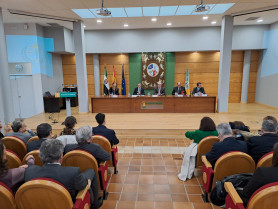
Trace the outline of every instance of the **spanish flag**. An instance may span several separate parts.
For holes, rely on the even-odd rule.
[[[116,78],[114,64],[113,66],[113,84],[115,82],[116,84]]]

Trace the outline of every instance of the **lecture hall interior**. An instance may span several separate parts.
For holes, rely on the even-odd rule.
[[[93,208],[93,185],[92,181],[72,199],[66,185],[50,179],[23,182],[16,192],[1,182],[2,169],[23,166],[26,173],[33,165],[24,166],[30,159],[27,154],[28,144],[10,133],[15,131],[19,120],[27,134],[39,132],[38,125],[47,123],[51,125],[53,138],[62,141],[63,145],[78,144],[78,129],[85,126],[96,127],[102,124],[96,119],[98,113],[106,114],[103,125],[114,130],[120,143],[114,145],[100,133],[91,132],[92,138],[88,143],[97,144],[111,155],[111,160],[100,163],[92,156],[96,167],[90,167],[95,172],[101,209],[241,209],[277,209],[278,183],[272,183],[269,188],[257,190],[246,203],[233,185],[226,182],[222,188],[226,195],[218,205],[215,199],[217,182],[222,182],[223,178],[234,174],[253,173],[259,165],[249,152],[241,152],[241,157],[236,156],[223,154],[213,167],[205,155],[218,143],[224,143],[219,125],[230,124],[233,137],[249,146],[248,136],[240,131],[243,126],[253,138],[272,132],[266,130],[265,120],[277,126],[277,122],[264,118],[269,115],[278,118],[278,70],[278,0],[50,0],[1,0],[0,5],[0,130],[4,147],[0,154],[0,189],[0,208],[6,209],[45,208]],[[205,116],[213,120],[216,136],[206,135],[197,142],[197,137],[191,137],[187,134],[202,130],[200,122]],[[84,156],[70,160],[65,152],[60,166],[82,167],[87,162]],[[74,116],[74,138],[61,137],[68,116]],[[37,150],[34,162],[36,166],[43,166],[42,150]],[[274,166],[275,148],[265,165]],[[239,129],[234,128],[238,122],[243,122]],[[42,140],[39,134],[31,140]],[[187,179],[180,178],[185,172]]]

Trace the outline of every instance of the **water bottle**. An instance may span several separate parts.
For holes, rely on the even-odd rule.
[[[150,92],[148,92],[148,98],[150,96]]]
[[[128,92],[128,97],[130,97],[130,92]]]

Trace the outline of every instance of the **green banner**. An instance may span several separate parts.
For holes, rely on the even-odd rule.
[[[60,92],[60,97],[66,98],[71,97],[76,97],[77,95],[77,93],[75,92]]]

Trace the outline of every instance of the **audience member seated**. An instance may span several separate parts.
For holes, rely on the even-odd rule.
[[[276,123],[277,123],[277,119],[275,117],[271,116],[266,116],[263,120],[263,121],[267,120],[274,121]]]
[[[99,165],[102,161],[106,161],[110,160],[110,154],[97,144],[91,143],[92,139],[92,130],[91,126],[86,126],[79,128],[76,132],[76,140],[78,144],[69,144],[65,146],[64,152],[65,154],[69,152],[70,151],[78,149],[80,150],[84,150],[90,153],[94,156],[98,163]]]
[[[17,120],[12,123],[12,128],[13,132],[12,133],[8,133],[4,136],[14,136],[19,138],[25,142],[26,144],[30,138],[36,135],[32,130],[27,128],[26,124],[23,121]],[[27,131],[29,133],[24,133]]]
[[[242,193],[241,192],[239,193],[243,200],[245,205],[247,205],[248,202],[253,193],[258,189],[263,186],[270,183],[277,182],[278,182],[278,143],[276,143],[273,148],[274,150],[272,163],[272,167],[258,167],[255,172],[251,179],[248,183],[244,189]]]
[[[112,87],[110,87],[109,91],[109,95],[119,95],[119,88],[117,87],[117,83],[115,82],[113,82]]]
[[[69,116],[65,119],[64,123],[65,127],[61,133],[59,134],[62,135],[75,135],[75,131],[74,128],[77,123],[77,121],[75,117],[73,116]]]
[[[247,142],[249,155],[253,158],[256,163],[257,163],[260,158],[265,154],[272,151],[275,143],[278,143],[277,127],[277,123],[275,121],[271,120],[264,120],[262,124],[261,132],[262,136],[255,136],[250,138]]]
[[[244,141],[245,140],[243,135],[250,132],[250,131],[249,127],[245,125],[242,121],[235,121],[233,122],[229,122],[229,126],[230,125],[233,132],[233,135],[236,139]]]
[[[37,134],[39,138],[39,140],[33,141],[29,143],[27,143],[27,153],[32,151],[35,150],[40,149],[41,143],[48,139],[51,139],[52,137],[52,126],[47,123],[43,123],[37,126]]]
[[[230,151],[238,151],[242,152],[247,153],[248,149],[247,150],[247,145],[245,142],[237,140],[233,137],[232,136],[232,131],[230,125],[226,123],[221,123],[216,128],[218,133],[220,142],[215,143],[212,148],[210,152],[206,154],[206,157],[207,159],[211,164],[214,168],[214,166],[218,158],[224,154]]]
[[[76,167],[62,167],[61,164],[63,156],[63,145],[58,139],[47,140],[42,143],[40,149],[40,157],[44,165],[42,167],[34,165],[26,169],[25,176],[25,182],[29,181],[36,178],[48,178],[53,179],[61,183],[67,188],[70,193],[74,202],[77,192],[85,188],[87,184],[89,178],[91,181],[91,189],[90,193],[91,197],[91,204],[92,202],[91,208],[99,208],[102,204],[102,198],[98,199],[98,185],[96,175],[94,170],[90,169],[82,173],[81,174],[80,168]]]
[[[4,128],[4,134],[2,132],[1,131],[3,127],[1,121],[0,122],[0,139],[4,137],[4,135],[5,133],[5,135],[11,130],[10,126],[6,125]]]
[[[199,130],[193,131],[189,131],[185,133],[185,136],[190,139],[193,139],[195,144],[196,142],[197,144],[204,138],[208,136],[218,136],[218,134],[216,130],[216,126],[213,120],[209,117],[203,117],[200,123],[200,127]]]
[[[99,125],[98,126],[93,128],[92,131],[93,135],[100,135],[106,137],[110,142],[111,146],[118,144],[119,142],[118,138],[117,138],[114,130],[106,128],[105,123],[106,125],[105,114],[101,113],[98,113],[95,117],[96,120]]]
[[[18,188],[19,188],[20,184],[24,182],[24,176],[25,170],[28,166],[33,165],[34,165],[34,157],[31,155],[26,158],[27,162],[27,164],[25,165],[23,165],[17,168],[9,169],[7,167],[6,150],[4,145],[2,141],[0,139],[0,182],[2,182],[11,189],[15,193]]]

